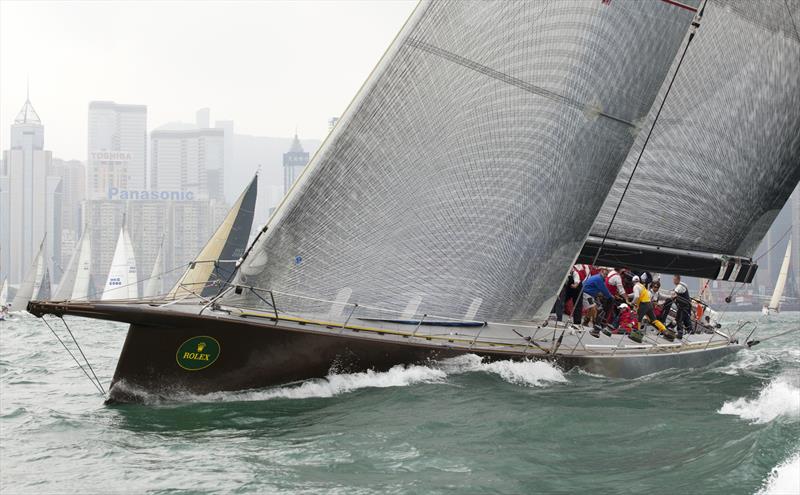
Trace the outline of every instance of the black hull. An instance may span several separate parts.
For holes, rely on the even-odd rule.
[[[368,370],[385,371],[398,364],[423,362],[427,360],[455,356],[460,352],[299,332],[275,328],[253,327],[242,325],[220,324],[210,321],[188,326],[156,327],[138,324],[130,326],[111,385],[109,400],[113,402],[133,402],[148,397],[179,397],[185,395],[259,388],[326,376],[333,370],[344,372],[354,372]],[[214,337],[220,344],[221,352],[213,364],[203,370],[189,371],[181,368],[176,360],[176,350],[186,340],[200,335]]]
[[[367,332],[340,334],[338,328],[311,329],[279,326],[259,318],[231,318],[166,311],[146,305],[70,304],[31,302],[28,311],[38,316],[45,314],[70,315],[131,323],[110,387],[109,402],[140,402],[163,399],[177,399],[223,391],[234,391],[280,385],[307,379],[323,377],[333,372],[385,371],[398,364],[413,364],[471,353],[489,360],[512,359],[550,359],[565,370],[578,366],[590,372],[612,377],[632,378],[672,368],[701,367],[743,348],[740,344],[691,351],[627,356],[532,355],[524,351],[507,349],[483,350],[429,343],[424,340],[388,340]],[[218,343],[219,351],[203,369],[187,370],[178,360],[179,351],[186,342],[194,338]]]

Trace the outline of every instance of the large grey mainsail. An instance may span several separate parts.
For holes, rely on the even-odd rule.
[[[796,28],[800,18],[800,0],[778,0],[751,2],[708,0],[701,24],[685,58],[607,238],[640,244],[732,256],[750,257],[800,178],[800,37]],[[604,235],[642,147],[643,132],[634,146],[591,231],[597,239]],[[632,263],[635,252],[623,253],[620,259]],[[646,125],[651,125],[656,111],[652,111]],[[690,264],[698,271],[703,263]]]
[[[240,268],[236,283],[320,298],[427,314],[497,320],[530,319],[550,306],[634,140],[639,122],[646,117],[695,12],[674,2],[585,1],[534,2],[474,1],[422,1],[268,225],[268,229]],[[225,296],[232,303],[262,305],[263,298],[249,291]],[[324,307],[308,302],[308,310],[324,311]]]

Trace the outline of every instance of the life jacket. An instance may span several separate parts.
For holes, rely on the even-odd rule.
[[[606,286],[611,293],[611,294],[615,296],[619,295],[618,287],[611,283],[611,279],[616,276],[619,277],[620,283],[622,283],[622,277],[616,270],[611,270],[607,276],[606,275],[605,282]],[[627,292],[623,283],[623,291]]]
[[[578,264],[573,266],[573,272],[577,273],[579,277],[581,283],[583,283],[587,278],[593,274],[591,270],[591,265],[582,264]]]
[[[625,333],[629,333],[633,330],[638,329],[638,322],[633,312],[630,308],[626,308],[620,311],[619,318],[619,329],[625,331]]]
[[[633,304],[639,304],[644,303],[651,302],[651,296],[649,291],[643,283],[639,282],[640,290],[638,299]]]
[[[688,286],[682,282],[680,282],[675,286],[682,286],[686,289],[684,293],[680,294],[677,294],[677,297],[675,299],[677,305],[682,306],[691,306],[691,297],[689,291]]]

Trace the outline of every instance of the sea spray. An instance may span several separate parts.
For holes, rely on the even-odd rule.
[[[719,414],[735,415],[755,423],[767,423],[781,416],[795,418],[800,417],[800,387],[798,383],[800,379],[797,375],[780,375],[768,383],[759,393],[755,399],[740,398],[725,402],[719,410]]]
[[[556,382],[568,382],[562,370],[549,362],[538,360],[515,361],[509,360],[485,362],[478,355],[471,354],[443,360],[439,364],[449,375],[472,372],[483,372],[495,374],[510,383],[525,386],[537,387]]]
[[[796,494],[800,493],[800,450],[775,468],[770,473],[758,495],[781,495]]]

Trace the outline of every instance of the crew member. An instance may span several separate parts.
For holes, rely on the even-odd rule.
[[[580,325],[583,311],[583,297],[579,297],[584,281],[592,275],[592,269],[591,265],[583,264],[578,264],[573,266],[570,278],[571,282],[567,290],[566,299],[572,301],[573,306],[572,310],[573,324]]]
[[[633,276],[634,285],[633,296],[634,303],[637,308],[638,321],[641,323],[646,317],[651,324],[655,326],[661,334],[665,336],[668,340],[672,340],[674,337],[666,328],[662,322],[657,319],[654,313],[653,306],[650,293],[646,286],[640,280],[639,276]]]
[[[638,321],[627,303],[623,303],[618,306],[619,313],[618,317],[617,333],[624,333],[629,334],[633,331],[638,329]]]
[[[684,332],[691,332],[692,325],[690,316],[691,312],[691,306],[692,300],[687,286],[681,280],[680,275],[673,275],[673,282],[675,286],[672,293],[672,298],[677,307],[676,320],[678,338],[682,338]]]
[[[588,318],[584,318],[584,326],[591,321],[593,326],[597,313],[595,299],[601,294],[609,303],[613,300],[613,296],[605,284],[605,277],[609,271],[601,267],[600,273],[591,276],[586,279],[583,284],[583,289],[584,305],[589,308],[589,312],[592,316]]]

